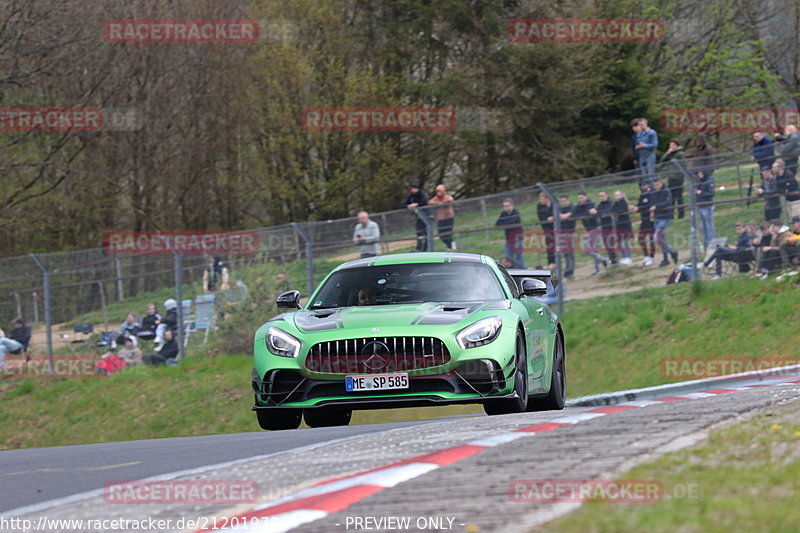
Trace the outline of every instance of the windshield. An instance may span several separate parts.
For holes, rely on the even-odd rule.
[[[498,280],[491,268],[485,264],[433,263],[365,267],[340,270],[331,275],[315,296],[310,308],[330,308],[360,305],[376,305],[410,303],[501,300],[506,297]]]

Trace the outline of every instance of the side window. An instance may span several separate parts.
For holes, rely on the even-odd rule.
[[[513,298],[518,298],[520,294],[520,289],[517,283],[514,279],[509,273],[506,268],[501,265],[497,265],[510,291]]]

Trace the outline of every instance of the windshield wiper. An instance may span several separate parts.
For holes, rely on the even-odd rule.
[[[318,309],[332,309],[342,307],[337,304],[323,304],[319,305],[312,305],[309,309],[315,310]]]

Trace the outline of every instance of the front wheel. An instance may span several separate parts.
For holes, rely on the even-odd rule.
[[[307,425],[312,428],[321,427],[344,426],[349,425],[352,414],[352,409],[347,409],[327,407],[312,409],[306,409],[304,413],[304,418]]]
[[[268,408],[266,409],[257,409],[256,414],[259,426],[265,430],[278,430],[297,429],[300,425],[302,417],[302,409],[280,408]]]
[[[527,362],[525,344],[522,334],[518,334],[516,342],[516,350],[515,361],[516,359],[515,383],[514,390],[517,396],[513,398],[506,398],[488,401],[483,404],[484,410],[487,415],[509,414],[525,412],[528,404],[528,383]]]
[[[565,407],[566,392],[565,348],[562,335],[558,333],[555,339],[550,389],[546,397],[538,399],[530,399],[526,410],[530,411],[561,410]]]

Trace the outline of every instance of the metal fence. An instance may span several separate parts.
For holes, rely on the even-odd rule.
[[[175,295],[176,283],[184,289],[183,298],[201,293],[200,282],[209,258],[199,255],[186,255],[177,260],[171,255],[113,255],[103,248],[92,249],[7,258],[0,261],[0,316],[7,325],[17,315],[35,326],[35,352],[53,351],[51,327],[68,327],[88,316],[108,330],[114,329],[124,318],[120,313],[120,301],[142,308],[143,303]],[[679,252],[682,261],[703,256],[703,233],[690,180],[700,162],[688,158],[683,164],[660,165],[656,174],[645,178],[637,170],[542,185],[533,177],[531,186],[496,194],[454,201],[455,225],[451,235],[456,251],[483,253],[499,258],[504,255],[504,228],[496,226],[504,198],[511,198],[519,212],[530,243],[543,228],[537,216],[538,193],[544,192],[552,198],[558,214],[558,196],[568,195],[574,206],[576,193],[585,192],[594,203],[601,189],[612,196],[617,189],[626,194],[631,205],[637,203],[640,182],[683,174],[685,192],[683,205],[687,216],[675,219],[667,233],[667,243]],[[356,217],[333,220],[299,223],[256,229],[260,243],[256,254],[224,258],[233,272],[243,272],[265,263],[277,265],[287,273],[290,284],[308,294],[330,269],[343,261],[360,257],[353,236]],[[761,181],[758,165],[746,151],[716,155],[716,193],[712,204],[716,209],[717,235],[733,236],[733,220],[763,222],[764,198],[756,194]],[[401,209],[369,215],[381,227],[380,254],[415,250],[422,243],[427,251],[446,249],[437,226],[434,206],[412,209]],[[605,295],[648,284],[642,276],[649,276],[650,284],[663,284],[674,265],[667,269],[639,267],[640,253],[634,249],[635,264],[612,275],[593,275],[591,258],[577,249],[575,277],[567,283],[567,299],[593,295],[605,283]],[[526,245],[523,256],[527,266],[548,266],[547,249]],[[784,223],[790,219],[784,197],[776,192]],[[693,265],[694,280],[702,280],[696,260]],[[633,230],[639,227],[639,214],[632,214]],[[559,274],[564,253],[557,253]],[[637,277],[637,283],[624,283],[631,276]],[[109,316],[110,305],[116,314]],[[607,257],[607,249],[598,252]]]

